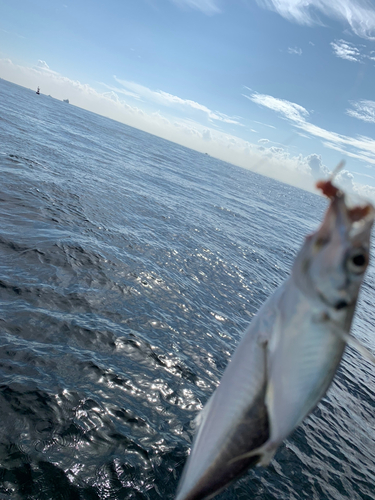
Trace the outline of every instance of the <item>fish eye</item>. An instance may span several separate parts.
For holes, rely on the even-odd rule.
[[[360,267],[364,265],[366,261],[365,256],[362,254],[360,254],[353,257],[352,256],[352,261],[355,266]]]
[[[354,273],[359,274],[364,272],[368,263],[368,256],[366,252],[362,249],[359,249],[354,252],[348,257],[347,262],[347,267],[349,271]]]

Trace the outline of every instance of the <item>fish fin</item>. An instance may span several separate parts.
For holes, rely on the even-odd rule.
[[[273,458],[280,443],[275,443],[271,441],[267,441],[261,446],[244,454],[238,456],[230,460],[229,463],[230,464],[237,462],[237,461],[253,457],[259,455],[260,458],[257,464],[264,467],[268,466]]]
[[[341,329],[337,328],[335,331],[336,335],[337,335],[346,343],[350,345],[359,352],[362,356],[363,357],[375,365],[375,357],[366,347],[362,345],[360,341],[351,335],[347,333]]]
[[[347,342],[354,348],[366,359],[375,365],[375,356],[364,346],[363,346],[359,340],[348,334],[347,335],[348,339]]]

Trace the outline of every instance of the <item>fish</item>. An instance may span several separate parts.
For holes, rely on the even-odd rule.
[[[371,231],[375,215],[375,209],[368,201],[352,207],[345,193],[334,185],[332,176],[327,180],[318,182],[317,186],[329,200],[329,205],[320,227],[306,238],[294,261],[289,278],[265,301],[242,337],[216,389],[198,416],[196,423],[196,434],[179,483],[175,500],[210,500],[255,465],[267,466],[281,444],[314,409],[326,393],[334,377],[348,342],[374,363],[375,357],[350,334],[350,330],[362,281],[369,263]]]

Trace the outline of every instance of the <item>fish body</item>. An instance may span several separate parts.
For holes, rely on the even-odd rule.
[[[263,305],[245,333],[224,373],[220,383],[199,416],[197,433],[179,485],[176,500],[200,500],[212,498],[254,464],[267,466],[280,444],[315,407],[326,392],[332,381],[345,349],[364,272],[368,264],[370,235],[374,217],[374,208],[369,204],[363,207],[347,208],[344,194],[328,181],[321,187],[330,198],[331,202],[321,227],[307,238],[295,260],[290,277]]]

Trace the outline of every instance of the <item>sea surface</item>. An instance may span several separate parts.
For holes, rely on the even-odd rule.
[[[192,421],[214,390],[245,328],[266,298],[287,278],[292,263],[305,235],[317,227],[326,206],[325,199],[185,148],[0,79],[0,499],[71,500],[173,499],[193,435]],[[328,395],[280,449],[268,469],[255,468],[216,498],[223,500],[375,499],[375,368],[349,347]],[[359,302],[353,332],[370,351],[375,352],[375,264],[370,265]]]

